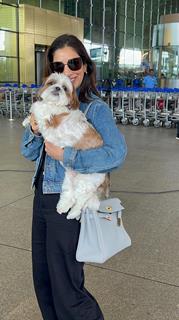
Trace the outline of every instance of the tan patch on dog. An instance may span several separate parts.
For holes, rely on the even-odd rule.
[[[93,127],[89,127],[83,135],[83,137],[79,140],[77,144],[74,145],[74,147],[78,150],[85,150],[87,149],[100,147],[103,145],[103,141],[100,135]],[[107,198],[109,197],[110,185],[110,175],[108,172],[105,176],[104,182],[98,187],[97,192],[100,199]]]
[[[100,199],[105,198],[109,198],[110,184],[110,173],[107,173],[105,177],[105,179],[103,183],[98,187],[97,191]]]
[[[49,86],[54,84],[54,81],[48,81],[50,82],[47,81],[48,77],[43,83],[43,84],[38,91],[37,90],[36,96],[38,100],[42,99],[43,100],[41,97],[41,95]]]
[[[47,128],[51,127],[56,128],[61,124],[65,117],[69,115],[69,113],[63,113],[59,115],[54,115],[50,120],[46,120],[46,126]]]
[[[87,149],[99,147],[103,145],[103,141],[100,135],[93,127],[89,127],[83,135],[83,137],[74,145],[74,149],[75,148],[79,150],[85,150]]]

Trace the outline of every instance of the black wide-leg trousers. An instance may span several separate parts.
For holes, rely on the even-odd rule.
[[[32,233],[32,262],[34,286],[39,306],[44,320],[104,320],[102,313],[95,299],[84,287],[84,280],[83,263],[77,262],[75,257],[80,228],[80,224],[76,219],[70,220],[66,220],[66,214],[59,215],[56,211],[56,205],[59,198],[59,194],[49,194],[43,195],[41,188],[41,181],[39,181],[35,191],[33,210]]]

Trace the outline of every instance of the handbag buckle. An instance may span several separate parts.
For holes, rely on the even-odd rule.
[[[108,206],[104,208],[106,209],[106,210],[110,212],[112,212],[112,207],[110,206]]]

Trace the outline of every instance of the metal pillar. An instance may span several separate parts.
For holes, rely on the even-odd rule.
[[[152,57],[152,53],[150,48],[152,47],[152,21],[153,5],[153,0],[151,0],[150,13],[149,29],[149,41],[148,45],[149,51],[149,62],[151,68]]]
[[[77,19],[78,15],[78,0],[76,0],[75,5],[75,16]]]
[[[117,24],[117,0],[115,0],[114,9],[114,29],[113,44],[113,69],[112,74],[114,79],[114,72],[116,65],[116,40]]]
[[[93,0],[90,0],[90,42],[92,45],[92,35],[93,21]]]
[[[103,12],[103,17],[102,22],[103,20],[102,25],[102,72],[101,77],[102,75],[102,80],[105,80],[103,79],[104,75],[104,69],[103,71],[104,67],[103,55],[104,53],[104,48],[105,32],[105,0],[103,0],[103,10],[102,14]]]
[[[143,0],[143,4],[142,17],[142,37],[141,41],[142,39],[141,44],[141,48],[143,51],[144,43],[144,29],[145,15],[145,0]]]
[[[134,60],[134,51],[135,47],[136,35],[136,10],[137,2],[138,1],[134,0],[134,24],[133,39],[133,62]]]
[[[126,0],[125,3],[125,16],[124,20],[125,18],[124,23],[124,67],[125,65],[125,59],[126,61],[125,56],[126,43],[127,31],[127,12],[128,0]]]

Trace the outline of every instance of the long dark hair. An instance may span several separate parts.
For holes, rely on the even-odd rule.
[[[72,47],[78,54],[81,58],[84,64],[88,65],[87,66],[87,72],[84,76],[83,80],[79,89],[80,89],[79,94],[79,100],[83,102],[88,102],[91,98],[91,93],[93,93],[98,96],[99,96],[99,94],[96,88],[96,66],[92,60],[90,58],[83,44],[76,36],[69,34],[63,34],[55,39],[49,48],[48,48],[46,56],[45,77],[49,76],[52,72],[50,65],[51,62],[53,62],[53,56],[56,50],[66,47]]]

